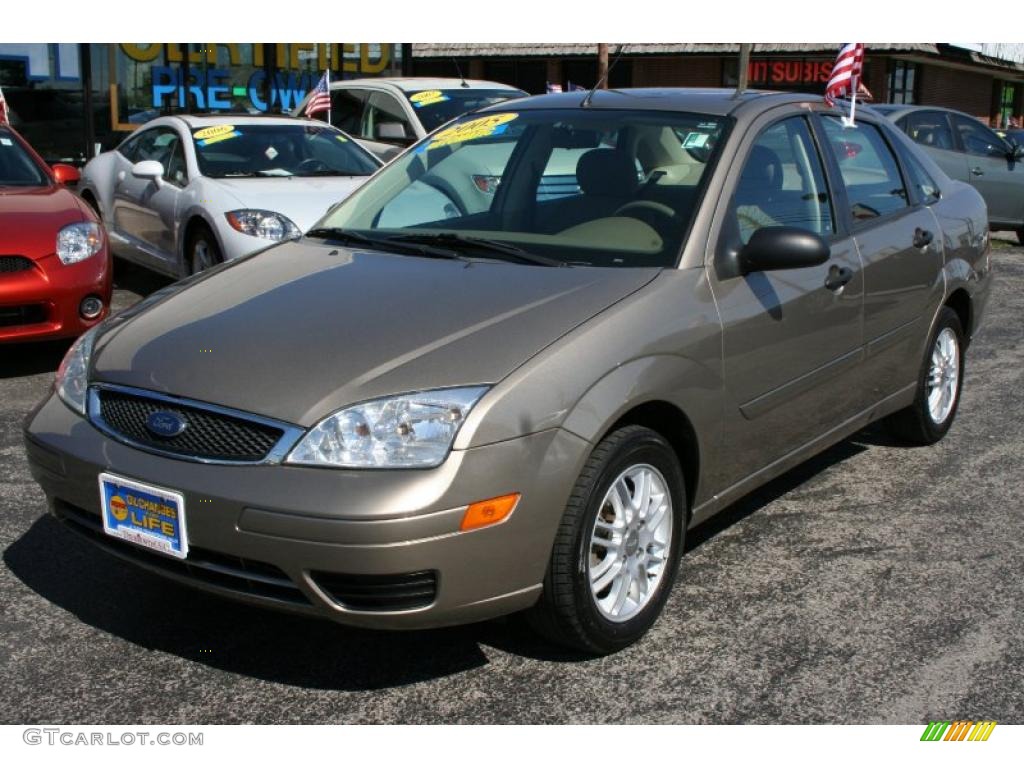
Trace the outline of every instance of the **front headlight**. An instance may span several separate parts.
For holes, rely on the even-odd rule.
[[[103,245],[103,237],[99,224],[92,222],[83,222],[65,226],[58,233],[56,243],[56,252],[61,262],[66,265],[82,261],[94,255],[100,251]]]
[[[79,414],[85,415],[88,384],[88,371],[95,337],[100,326],[96,326],[79,337],[68,350],[61,363],[56,374],[55,384],[59,398]]]
[[[301,232],[293,222],[283,215],[272,211],[253,209],[239,209],[225,214],[229,223],[235,230],[251,236],[277,241],[300,236]]]
[[[441,465],[450,450],[456,435],[470,410],[485,392],[488,387],[465,387],[407,394],[361,403],[335,412],[310,429],[286,459],[286,463],[351,468],[427,468]]]

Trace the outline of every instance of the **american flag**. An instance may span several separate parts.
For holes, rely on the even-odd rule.
[[[0,87],[0,125],[7,124],[10,122],[9,117],[7,104],[2,91]]]
[[[561,84],[547,82],[546,87],[546,93],[559,93],[563,92]]]
[[[860,43],[850,43],[842,45],[832,69],[831,75],[825,90],[825,101],[829,106],[833,106],[836,98],[846,97],[856,93],[862,72],[864,55],[864,45]]]
[[[329,69],[323,75],[313,90],[312,95],[306,106],[304,111],[305,115],[310,116],[314,114],[325,110],[329,111],[331,107],[331,103],[329,87]]]

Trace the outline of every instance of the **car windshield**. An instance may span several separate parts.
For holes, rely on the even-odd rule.
[[[317,227],[353,237],[441,245],[455,252],[470,242],[474,247],[463,255],[500,258],[514,248],[540,262],[613,267],[669,266],[675,263],[722,140],[725,118],[683,113],[575,108],[566,110],[503,111],[466,117],[414,146],[328,215]],[[480,243],[490,244],[493,255]]]
[[[525,92],[517,89],[457,88],[455,89],[410,91],[405,94],[426,131],[431,132],[450,120],[468,112],[508,100],[529,95]]]
[[[0,128],[0,186],[31,187],[47,186],[49,181],[46,175],[38,166],[36,162],[8,130]]]
[[[225,124],[195,128],[192,132],[199,169],[204,176],[217,178],[257,176],[367,176],[380,166],[369,153],[338,130],[326,125],[295,122],[262,124]]]

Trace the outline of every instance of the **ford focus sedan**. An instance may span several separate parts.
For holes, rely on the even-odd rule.
[[[181,115],[152,119],[113,150],[97,156],[85,166],[80,195],[103,217],[116,256],[173,277],[184,276],[299,235],[366,180],[382,163],[342,132],[319,122],[285,117],[221,115]]]
[[[368,627],[407,629],[471,622],[518,611],[553,641],[594,653],[610,653],[639,639],[657,619],[677,578],[687,531],[785,470],[878,419],[909,443],[941,440],[955,419],[969,343],[983,315],[991,281],[986,209],[976,190],[950,179],[891,124],[865,111],[853,128],[812,96],[677,90],[636,90],[534,97],[470,114],[413,146],[298,240],[279,245],[161,291],[82,338],[65,357],[52,394],[27,418],[25,432],[31,468],[58,519],[106,550],[162,575],[230,597]],[[578,193],[545,195],[544,178],[572,158]],[[489,204],[481,208],[472,178],[485,167],[495,178]]]
[[[20,135],[8,126],[0,124],[0,342],[39,341],[77,336],[101,321],[108,314],[112,290],[110,258],[105,235],[96,214],[64,185],[78,180],[79,174],[75,167],[59,164],[49,167]]]

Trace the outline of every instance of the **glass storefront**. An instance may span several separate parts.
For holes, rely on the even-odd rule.
[[[402,45],[390,43],[231,43],[0,44],[0,83],[11,109],[12,122],[48,161],[83,162],[96,144],[108,149],[129,131],[159,115],[180,112],[211,112],[282,113],[293,109],[329,67],[332,80],[402,74]]]

